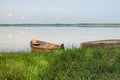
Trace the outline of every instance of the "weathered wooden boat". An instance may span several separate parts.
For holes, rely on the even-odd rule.
[[[51,50],[64,49],[64,44],[63,43],[60,45],[55,44],[43,41],[37,40],[33,39],[35,40],[31,40],[30,44],[31,48],[31,51],[40,51],[47,50]]]
[[[93,48],[97,47],[102,48],[120,48],[120,39],[110,39],[108,40],[100,40],[96,41],[84,42],[80,43],[80,48]]]

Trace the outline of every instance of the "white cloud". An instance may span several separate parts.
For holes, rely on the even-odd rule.
[[[26,17],[27,16],[23,16],[22,18],[21,16],[21,19],[25,19]]]
[[[13,14],[11,11],[8,15],[8,17],[11,17]]]

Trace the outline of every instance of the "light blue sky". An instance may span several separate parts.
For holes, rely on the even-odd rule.
[[[120,23],[120,0],[0,0],[0,23]]]

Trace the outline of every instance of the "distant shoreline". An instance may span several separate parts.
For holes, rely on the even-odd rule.
[[[67,24],[58,23],[54,24],[0,24],[0,27],[10,27],[8,26],[17,27],[34,27],[32,26],[37,27],[44,27],[42,26],[47,27],[66,27],[64,26],[69,27],[120,27],[120,23],[81,23],[71,24]]]

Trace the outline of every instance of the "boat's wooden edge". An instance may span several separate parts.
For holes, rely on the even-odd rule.
[[[40,42],[48,43],[49,45],[51,45],[50,47],[46,47],[46,46],[36,46],[32,44],[32,40],[30,41],[30,47],[31,47],[31,50],[33,53],[34,51],[43,51],[43,50],[58,50],[58,49],[64,49],[64,43],[61,44],[62,45],[54,44],[54,43],[50,43],[45,41],[40,41],[39,39],[38,41],[40,41]],[[53,46],[52,46],[53,45]]]
[[[84,42],[80,43],[80,48],[97,48],[95,47],[104,48],[120,48],[120,39],[111,39],[109,40],[102,40],[92,41]],[[98,43],[97,44],[97,42],[98,42]],[[110,43],[109,44],[109,42],[110,42]]]

